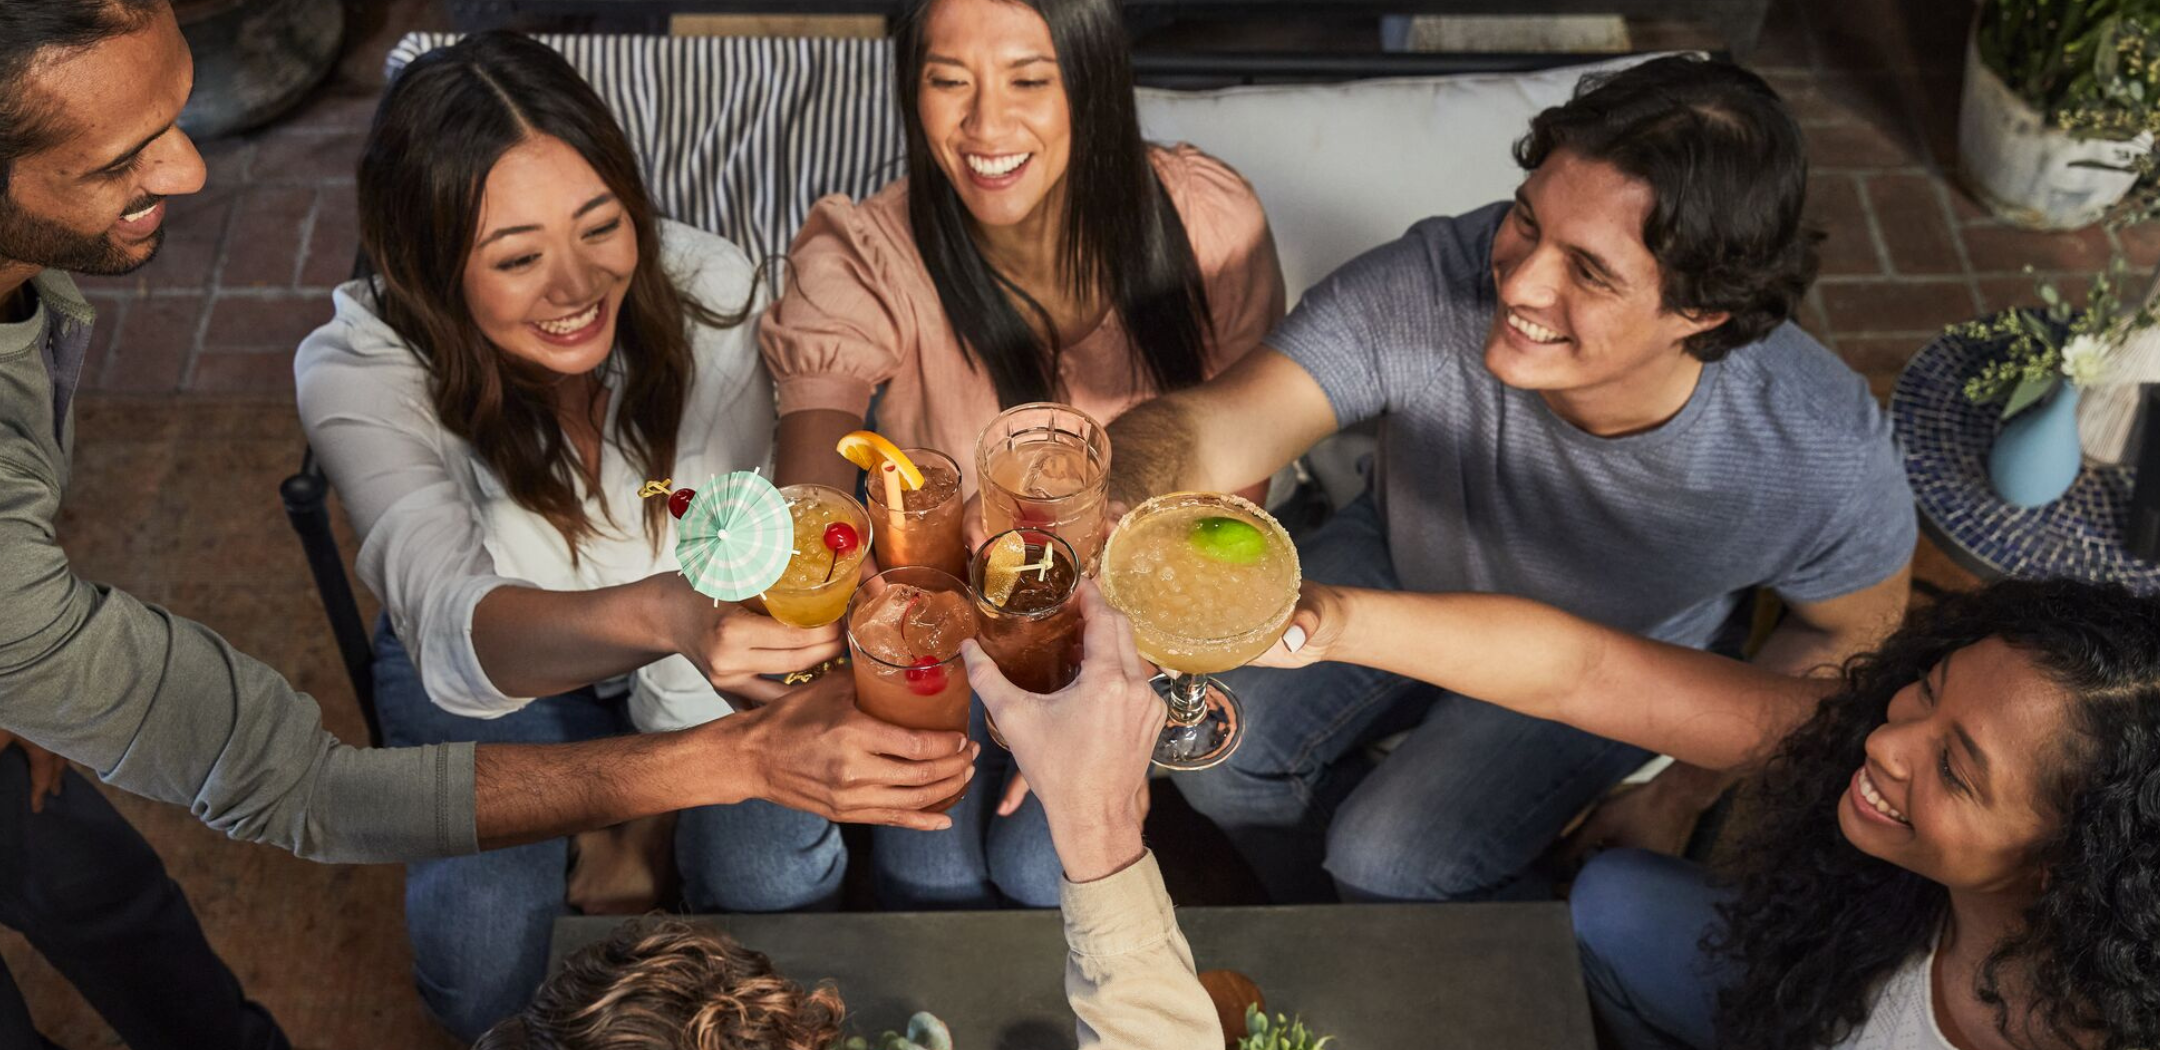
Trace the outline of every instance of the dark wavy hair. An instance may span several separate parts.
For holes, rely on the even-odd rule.
[[[1570,102],[1542,111],[1513,151],[1524,170],[1537,169],[1556,149],[1606,163],[1649,186],[1655,199],[1641,236],[1659,266],[1663,309],[1683,313],[1726,312],[1728,321],[1685,339],[1684,350],[1702,361],[1715,361],[1761,338],[1792,316],[1817,274],[1820,233],[1802,226],[1808,170],[1804,139],[1780,98],[1761,77],[1729,62],[1679,55],[1656,59],[1609,75],[1583,78]]]
[[[14,161],[52,147],[65,132],[54,102],[23,90],[29,68],[52,51],[78,52],[111,38],[139,30],[170,5],[164,0],[6,0],[0,12],[0,98],[0,198],[5,198]]]
[[[1845,839],[1834,815],[1871,732],[1886,723],[1891,697],[1950,654],[1992,636],[2013,645],[2070,696],[2066,729],[2045,747],[2042,808],[2060,819],[2056,831],[2034,854],[2046,884],[2016,933],[1995,947],[1981,970],[1979,995],[1995,1007],[1997,1028],[2021,1044],[2119,1050],[2160,1046],[2160,816],[2160,599],[2138,597],[2118,587],[2053,580],[2002,582],[1919,609],[1880,649],[1847,663],[1844,687],[1783,743],[1753,792],[1757,819],[1734,846],[1738,896],[1720,909],[1723,927],[1705,945],[1737,962],[1744,977],[1719,997],[1719,1045],[1777,1050],[1831,1046],[1865,1019],[1875,989],[1902,961],[1927,950],[1948,908],[1948,890],[1927,878],[1863,853]],[[2013,1016],[2005,992],[2030,1006]]]
[[[571,953],[521,1014],[495,1025],[476,1042],[473,1050],[828,1050],[838,1040],[845,1008],[837,991],[825,984],[811,991],[775,973],[768,957],[741,945],[723,932],[675,918],[653,916],[626,922],[605,940]]]
[[[431,399],[441,425],[468,443],[501,480],[516,504],[544,518],[562,534],[575,561],[580,541],[597,531],[585,512],[582,474],[557,419],[550,390],[557,377],[500,351],[482,334],[462,293],[462,275],[473,244],[486,177],[503,155],[535,136],[553,136],[577,151],[595,170],[624,210],[641,255],[620,312],[615,354],[625,368],[617,432],[603,439],[620,442],[646,477],[665,478],[673,472],[678,431],[693,379],[691,324],[730,328],[748,314],[720,315],[679,290],[661,265],[655,209],[641,180],[634,152],[615,118],[583,78],[554,49],[512,32],[479,33],[416,58],[391,84],[378,108],[357,172],[364,274],[376,277],[378,312],[428,368]],[[665,501],[646,501],[644,529],[656,545],[665,531]]]
[[[1068,288],[1085,299],[1107,296],[1136,347],[1133,371],[1161,393],[1198,383],[1205,375],[1210,314],[1202,277],[1181,219],[1155,172],[1139,128],[1128,44],[1117,0],[1007,0],[1031,8],[1047,22],[1067,96],[1073,143],[1067,175],[1061,270]],[[911,0],[895,27],[897,95],[907,139],[910,226],[947,318],[959,338],[970,366],[988,371],[1003,406],[1058,398],[1060,345],[1046,310],[986,260],[973,238],[971,216],[936,160],[923,129],[918,105],[926,57],[928,13],[938,0]],[[1023,319],[1013,300],[1026,307],[1050,335],[1046,344]]]

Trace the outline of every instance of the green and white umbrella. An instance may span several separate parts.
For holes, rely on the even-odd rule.
[[[762,593],[782,576],[792,555],[794,526],[785,498],[771,482],[754,472],[738,471],[710,481],[696,493],[677,525],[676,555],[682,572],[698,592],[717,601],[740,601]]]

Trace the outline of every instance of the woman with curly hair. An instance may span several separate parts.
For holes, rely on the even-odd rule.
[[[1757,769],[1750,828],[1730,850],[1734,869],[1718,881],[1688,863],[1628,850],[1600,855],[1575,884],[1572,907],[1598,1014],[1616,1044],[1628,1047],[2122,1049],[2160,1047],[2160,648],[2160,602],[2114,587],[2059,581],[2009,581],[1940,600],[1833,678],[1794,678],[1602,627],[1537,604],[1505,596],[1413,594],[1309,586],[1296,622],[1266,661],[1280,667],[1332,659],[1378,667],[1716,769]]]

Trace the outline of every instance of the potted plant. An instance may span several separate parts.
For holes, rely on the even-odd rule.
[[[2018,225],[2049,229],[2077,228],[2099,220],[2143,174],[2152,172],[2154,132],[2160,129],[2160,0],[1982,0],[1969,41],[1959,125],[1959,153],[1964,174],[1975,195],[2001,217]]]
[[[1247,1035],[1238,1041],[1238,1050],[1324,1050],[1334,1041],[1332,1036],[1321,1036],[1307,1029],[1300,1018],[1295,1019],[1278,1014],[1272,1021],[1257,1005],[1248,1005],[1245,1020]]]
[[[2082,464],[2078,416],[2080,390],[2100,383],[2127,340],[2151,327],[2155,317],[2146,303],[2125,304],[2120,295],[2129,265],[2119,254],[2092,281],[2083,306],[2075,306],[2049,281],[2036,282],[2042,307],[2016,307],[1986,318],[1949,327],[1950,334],[1993,346],[1996,353],[1966,385],[1964,395],[1975,404],[2003,403],[2003,427],[1989,451],[1989,479],[1998,495],[2015,506],[2034,507],[2054,502],[2075,482]]]

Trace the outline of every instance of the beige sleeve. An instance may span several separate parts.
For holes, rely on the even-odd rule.
[[[1122,872],[1086,884],[1061,883],[1061,905],[1068,948],[1066,989],[1076,1020],[1080,1050],[1221,1050],[1224,1040],[1213,1005],[1198,980],[1189,946],[1177,925],[1174,910],[1151,852]]]
[[[1286,314],[1286,291],[1279,260],[1264,208],[1249,184],[1233,168],[1189,146],[1180,146],[1176,152],[1182,168],[1184,186],[1177,202],[1202,275],[1211,317],[1210,372],[1221,371],[1258,346]]]

